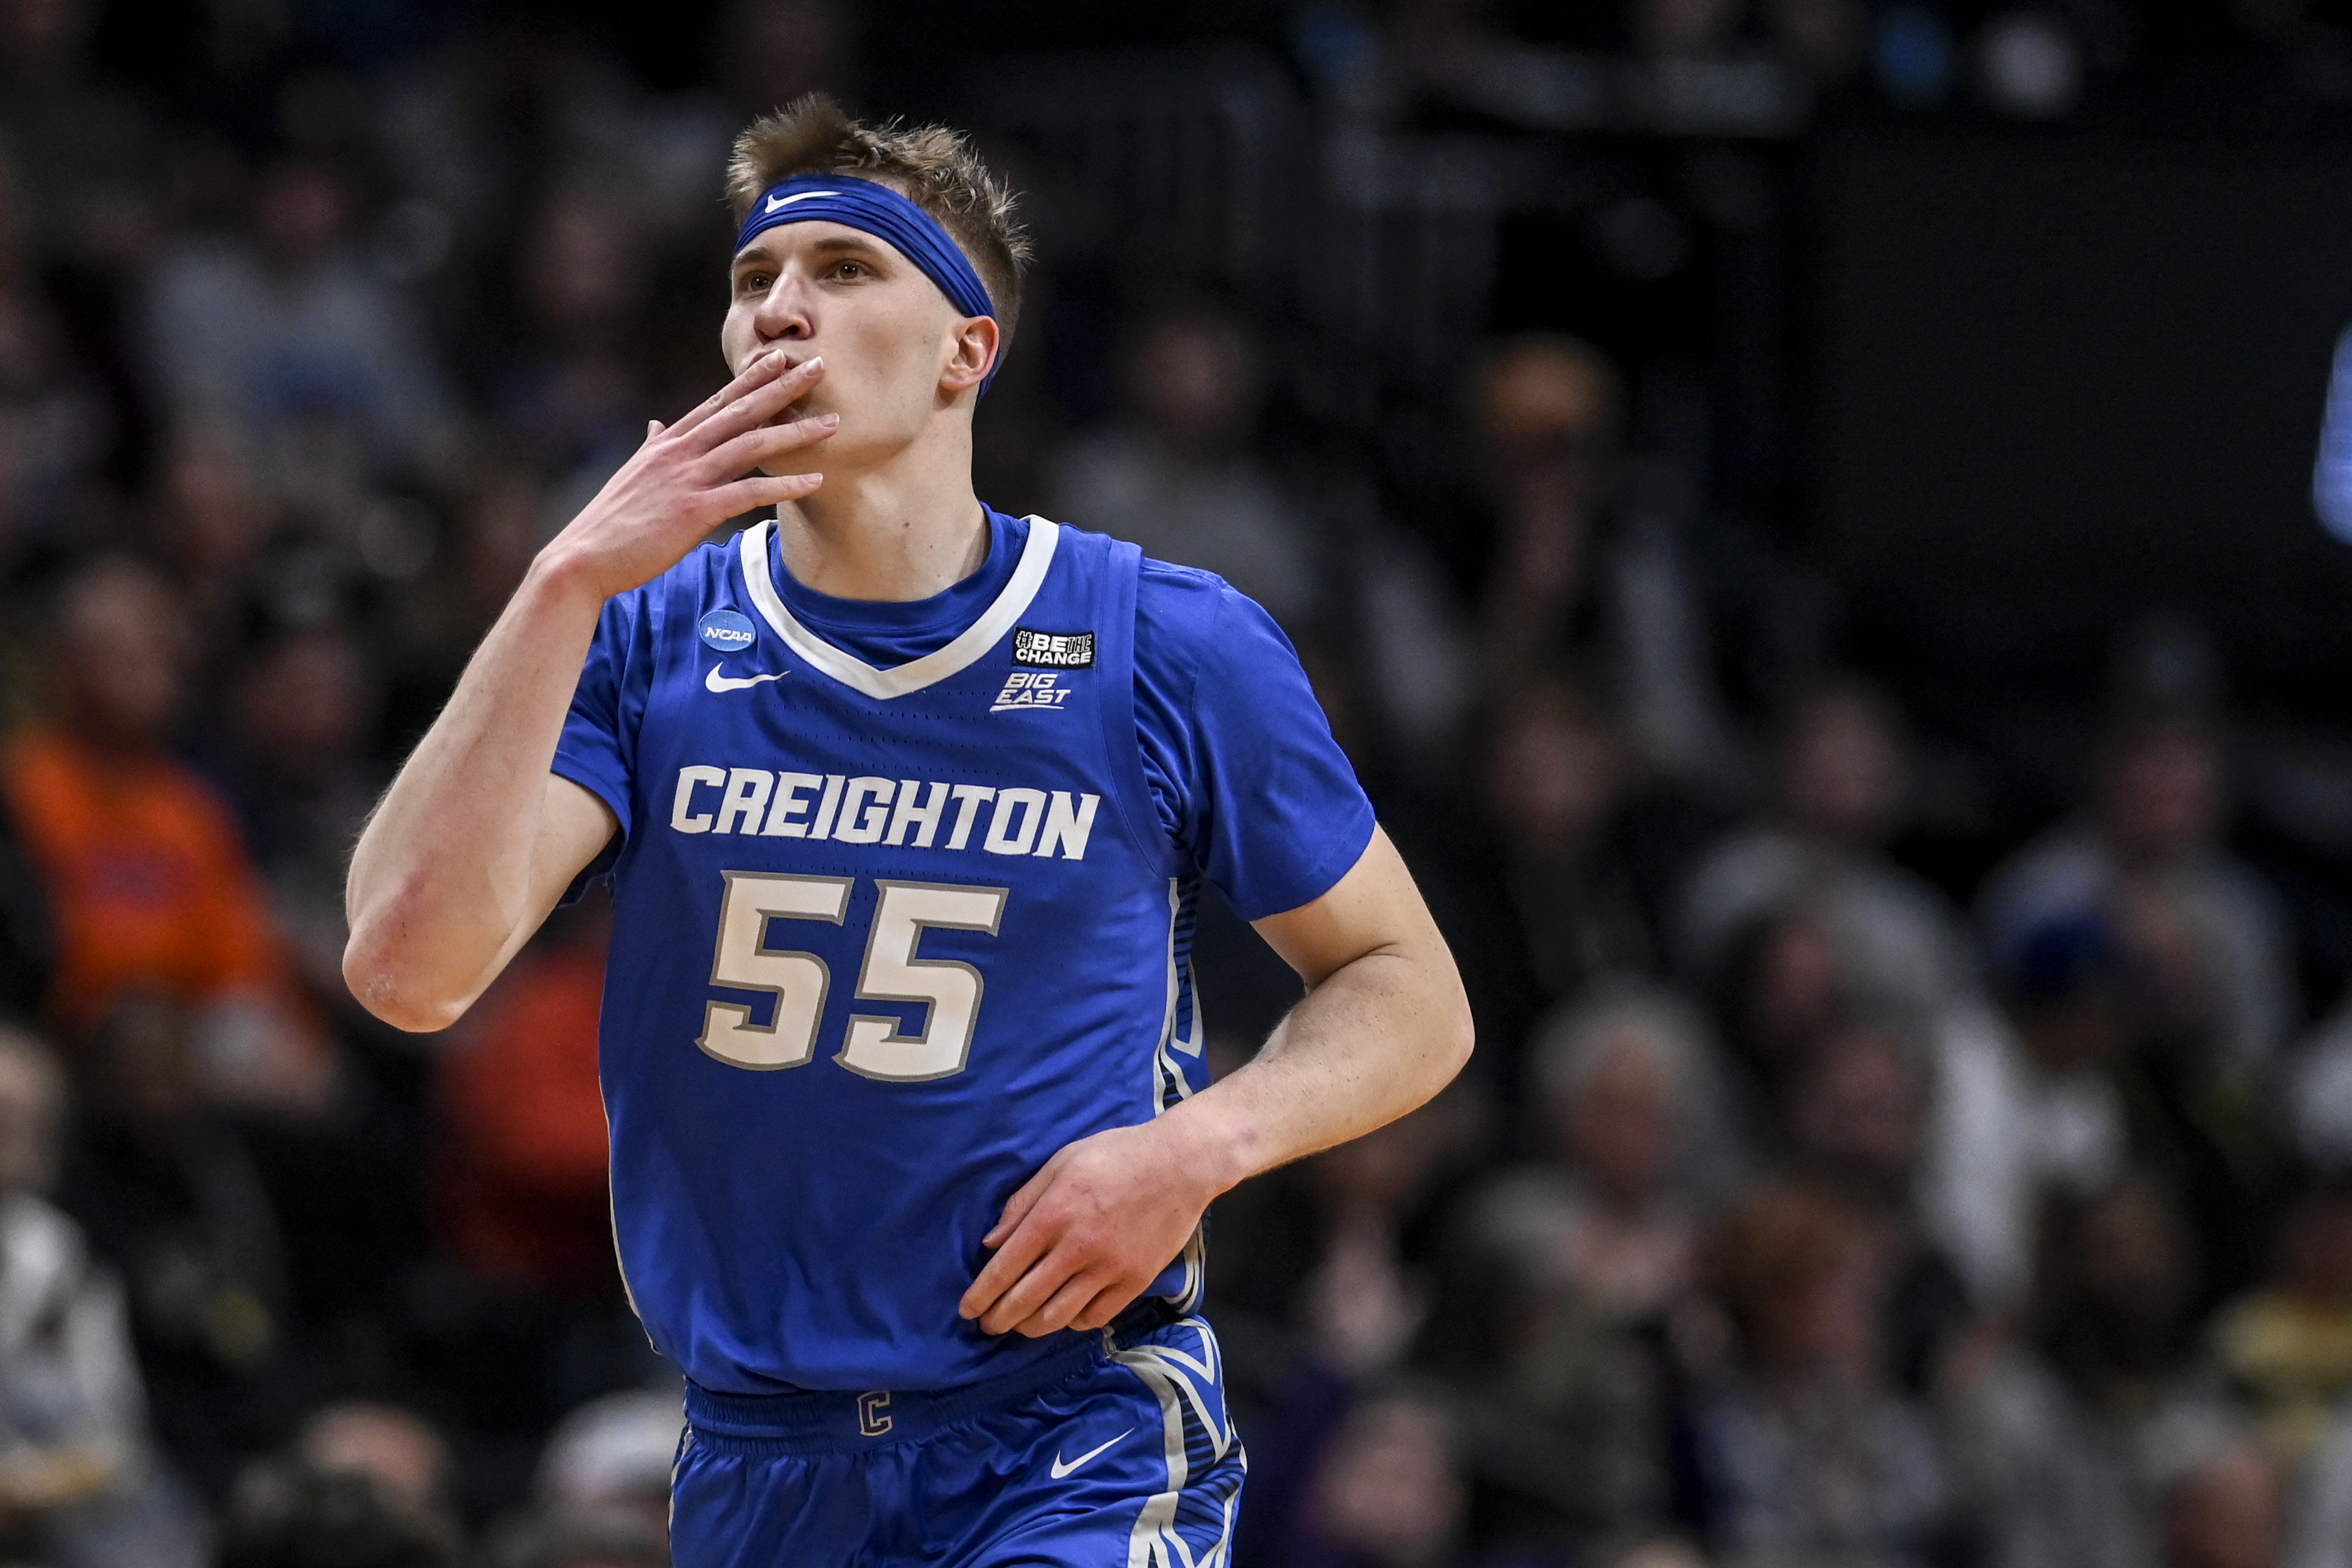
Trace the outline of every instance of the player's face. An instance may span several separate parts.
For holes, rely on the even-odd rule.
[[[731,304],[721,333],[729,366],[739,372],[761,353],[782,346],[795,363],[820,355],[825,361],[824,378],[808,395],[776,416],[775,423],[825,412],[842,416],[837,433],[817,447],[792,454],[789,471],[846,472],[877,465],[912,444],[955,398],[976,384],[994,343],[994,323],[963,317],[930,279],[888,243],[855,228],[827,221],[805,221],[771,228],[755,236],[733,259]]]

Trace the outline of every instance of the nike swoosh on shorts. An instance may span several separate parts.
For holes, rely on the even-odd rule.
[[[1058,1479],[1065,1478],[1132,1433],[1135,1428],[1131,1427],[1097,1448],[1066,1463],[1062,1460],[1058,1449],[1051,1471],[1052,1479]]]

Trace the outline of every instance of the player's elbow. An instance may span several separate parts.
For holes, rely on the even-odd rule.
[[[1467,1065],[1475,1045],[1475,1018],[1459,977],[1449,959],[1445,967],[1445,997],[1437,1034],[1437,1058],[1442,1069],[1441,1085],[1453,1080]]]
[[[463,1015],[473,998],[436,980],[413,953],[403,951],[404,944],[382,930],[382,923],[356,921],[343,955],[342,974],[352,995],[367,1011],[388,1025],[406,1032],[429,1034],[447,1028]]]

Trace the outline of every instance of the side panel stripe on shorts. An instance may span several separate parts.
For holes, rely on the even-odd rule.
[[[1220,1427],[1202,1388],[1213,1393],[1218,1384],[1218,1349],[1213,1332],[1198,1318],[1188,1318],[1174,1326],[1194,1330],[1202,1351],[1196,1357],[1165,1345],[1145,1344],[1120,1350],[1105,1330],[1106,1346],[1111,1359],[1129,1368],[1152,1391],[1161,1408],[1169,1488],[1147,1500],[1131,1531],[1128,1568],[1221,1568],[1225,1563],[1233,1527],[1234,1498],[1224,1500],[1220,1533],[1206,1552],[1197,1557],[1175,1528],[1175,1515],[1190,1474],[1185,1416],[1188,1406],[1209,1440],[1213,1459],[1223,1459],[1235,1439],[1230,1423]]]

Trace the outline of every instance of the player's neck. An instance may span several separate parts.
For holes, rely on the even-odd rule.
[[[910,601],[934,596],[979,570],[987,559],[991,538],[985,514],[971,484],[969,444],[959,452],[910,451],[873,470],[827,473],[823,489],[802,502],[779,507],[777,533],[784,566],[800,584],[834,597],[877,601]]]

